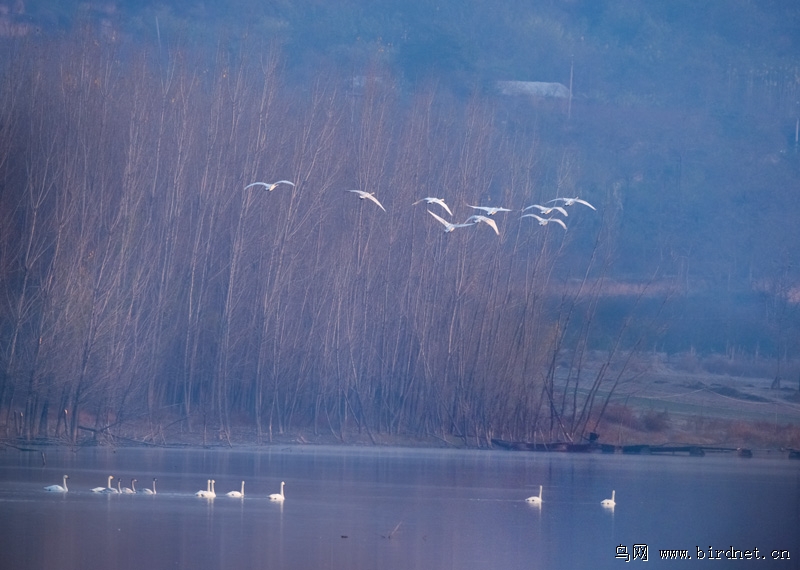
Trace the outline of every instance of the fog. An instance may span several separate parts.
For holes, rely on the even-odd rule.
[[[795,375],[798,346],[798,187],[798,9],[791,3],[671,3],[667,6],[631,6],[624,2],[474,2],[352,2],[344,6],[311,2],[237,2],[227,10],[189,3],[5,3],[0,18],[2,73],[0,80],[0,423],[8,434],[69,438],[127,425],[148,425],[150,437],[177,421],[192,431],[211,425],[228,439],[234,426],[248,426],[260,441],[299,427],[322,431],[454,436],[488,443],[492,437],[577,439],[596,427],[618,384],[641,373],[642,356],[684,353],[723,356],[733,363],[765,358],[768,375]],[[458,225],[479,211],[472,206],[503,207],[490,221],[449,231],[424,209],[444,217],[445,209],[418,200],[443,197]],[[520,215],[532,204],[564,207],[552,214],[567,228]],[[548,92],[508,92],[500,81],[548,83]],[[291,180],[271,190],[249,184]],[[372,192],[379,205],[348,190]],[[560,202],[578,196],[593,206]]]

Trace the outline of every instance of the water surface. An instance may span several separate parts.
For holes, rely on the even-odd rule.
[[[777,458],[624,456],[543,453],[297,446],[248,450],[92,449],[47,451],[45,467],[39,453],[0,451],[0,568],[57,568],[61,570],[97,568],[276,569],[562,569],[623,567],[625,554],[639,564],[646,544],[649,566],[706,567],[711,555],[724,557],[728,548],[766,557],[737,564],[800,569],[800,462]],[[111,473],[127,487],[135,476],[141,489],[157,477],[157,496],[121,496],[90,493],[91,487],[104,486]],[[193,496],[213,477],[218,498],[209,501]],[[659,550],[685,550],[689,560],[661,562]],[[69,474],[67,495],[46,493],[43,486],[61,483],[62,474]],[[268,495],[279,491],[281,481],[287,482],[285,503],[270,502]],[[540,483],[544,488],[541,508],[526,503],[524,498],[537,494]],[[221,494],[238,488],[245,479],[245,499],[231,499]],[[617,504],[613,510],[602,508],[599,501],[610,496],[615,489]],[[773,550],[784,559],[772,561]],[[698,561],[698,547],[706,558]]]

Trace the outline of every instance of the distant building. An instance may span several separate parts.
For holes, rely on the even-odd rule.
[[[560,83],[554,82],[511,81],[497,81],[497,87],[502,95],[521,95],[539,98],[570,99],[570,91],[568,87]]]

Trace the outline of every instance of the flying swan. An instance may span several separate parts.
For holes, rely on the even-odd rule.
[[[547,203],[562,201],[564,206],[571,206],[577,203],[590,207],[593,210],[597,210],[594,206],[588,202],[577,197],[573,198],[558,198],[548,201]]]
[[[439,205],[447,211],[450,216],[453,216],[453,213],[443,199],[434,197],[427,197],[419,200],[413,203],[412,206],[424,201],[428,204],[434,203]]]
[[[348,192],[352,192],[358,194],[359,198],[363,200],[368,199],[372,201],[377,205],[385,212],[386,210],[374,195],[374,193],[371,193],[360,190],[348,190]]]
[[[44,491],[45,490],[49,492],[64,493],[68,492],[67,483],[68,475],[63,475],[63,485],[52,485],[44,487]]]
[[[468,218],[465,222],[474,222],[475,224],[480,223],[484,223],[490,226],[494,230],[497,235],[499,235],[499,231],[495,221],[488,217],[481,215],[473,215]]]
[[[554,222],[562,226],[566,230],[567,228],[565,223],[561,219],[555,218],[543,218],[535,214],[525,214],[520,217],[522,218],[527,217],[531,217],[536,219],[541,226],[546,226],[550,222]]]
[[[271,191],[276,188],[280,184],[284,184],[291,185],[293,188],[296,184],[287,180],[280,180],[273,183],[257,182],[252,183],[246,186],[245,189],[258,185],[264,186],[267,191]]]
[[[494,207],[474,206],[468,205],[468,207],[484,211],[488,216],[492,216],[498,212],[507,212],[511,211],[510,209],[501,207]]]
[[[226,492],[226,496],[233,498],[244,498],[244,487],[245,483],[243,480],[241,483],[241,491],[231,491],[227,493]]]
[[[542,504],[542,485],[540,485],[539,488],[539,495],[537,496],[532,496],[527,498],[526,501],[533,504],[540,505]]]
[[[462,227],[468,227],[475,224],[475,222],[456,224],[451,223],[429,210],[427,210],[433,217],[445,226],[444,232],[447,233],[452,232],[454,229]]]
[[[547,207],[538,204],[534,204],[527,207],[522,210],[523,212],[529,209],[533,208],[537,208],[542,215],[549,215],[555,211],[562,214],[563,216],[567,217],[568,213],[566,209],[562,207],[558,206]]]
[[[269,499],[273,501],[276,501],[283,502],[285,498],[284,492],[284,488],[285,482],[281,481],[281,486],[280,493],[276,493],[269,495]]]

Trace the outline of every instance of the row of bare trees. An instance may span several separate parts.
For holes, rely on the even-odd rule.
[[[361,82],[326,69],[311,85],[286,85],[279,50],[253,46],[233,52],[222,49],[210,63],[176,48],[167,58],[143,47],[126,50],[83,33],[67,38],[21,44],[2,70],[0,116],[0,347],[0,424],[8,435],[64,438],[74,442],[90,431],[114,433],[137,425],[138,436],[151,438],[172,421],[191,431],[210,423],[226,437],[238,426],[250,427],[261,441],[291,429],[327,430],[343,438],[347,432],[454,435],[480,443],[496,436],[578,439],[593,424],[635,343],[624,342],[622,331],[601,368],[583,369],[595,326],[593,317],[611,245],[613,221],[587,209],[570,215],[570,231],[498,215],[500,238],[483,224],[447,234],[415,201],[424,196],[445,196],[459,221],[473,213],[467,204],[489,203],[518,208],[555,195],[537,185],[540,155],[532,129],[510,130],[496,124],[487,101],[475,98],[465,103],[433,88],[402,94],[386,73],[371,69]],[[281,178],[296,182],[268,192],[247,183]],[[345,190],[375,191],[387,212]],[[589,248],[579,247],[573,236],[597,236]],[[560,287],[564,275],[576,276],[571,287]]]

